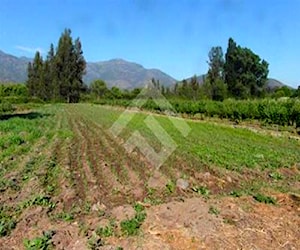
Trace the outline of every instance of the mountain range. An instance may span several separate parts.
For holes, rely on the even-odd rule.
[[[153,78],[160,81],[165,86],[173,85],[176,81],[175,79],[163,72],[157,69],[145,69],[142,65],[135,63],[126,61],[122,59],[113,59],[108,61],[94,62],[87,62],[86,73],[83,79],[85,83],[89,84],[96,79],[101,79],[105,81],[109,87],[117,86],[123,89],[131,89],[137,87],[143,86],[145,83]],[[27,68],[28,62],[32,61],[32,59],[24,57],[18,57],[7,54],[0,50],[0,82],[25,82],[27,78]]]
[[[87,62],[86,73],[83,80],[86,84],[90,84],[94,79],[102,79],[107,83],[108,87],[117,86],[123,89],[131,89],[143,86],[145,83],[153,78],[160,81],[164,86],[171,86],[176,83],[177,80],[158,69],[145,69],[142,65],[135,63],[126,61],[122,59],[112,59],[112,60],[97,62]],[[5,53],[0,50],[0,82],[25,82],[27,78],[27,68],[28,62],[32,61],[32,59],[25,57],[18,57]],[[267,84],[268,88],[273,89],[277,87],[285,86],[285,84],[275,79],[269,78]],[[196,77],[201,85],[206,75],[201,75]]]
[[[138,87],[144,85],[145,83],[153,78],[160,81],[163,85],[168,86],[173,85],[176,81],[175,79],[163,72],[157,69],[145,69],[142,65],[135,63],[126,61],[122,59],[111,59],[113,60],[91,63],[87,63],[86,74],[84,77],[84,82],[89,83],[96,79],[102,79],[106,82],[108,86],[117,86],[123,89],[128,89]]]

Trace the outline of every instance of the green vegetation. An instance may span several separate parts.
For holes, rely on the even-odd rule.
[[[203,117],[213,117],[223,119],[228,119],[235,122],[259,120],[262,124],[272,124],[284,126],[293,126],[297,128],[300,127],[300,101],[297,99],[277,100],[271,99],[249,100],[240,100],[228,99],[222,102],[218,101],[205,100],[199,101],[191,101],[176,99],[171,99],[170,102],[172,108],[169,107],[159,106],[152,100],[148,100],[142,107],[144,109],[156,112],[164,112],[169,111],[187,115],[192,118]],[[121,99],[119,100],[110,100],[102,99],[101,101],[96,103],[129,107],[134,107],[136,103],[132,103],[128,100]]]
[[[254,132],[248,129],[222,124],[220,120],[206,121],[185,120],[191,129],[188,137],[183,137],[172,123],[182,119],[143,112],[134,112],[134,117],[118,136],[118,140],[125,142],[137,130],[158,153],[162,149],[161,143],[144,122],[147,117],[151,114],[176,143],[177,147],[173,154],[163,163],[159,170],[169,181],[164,183],[161,187],[149,188],[148,181],[153,174],[150,164],[144,161],[138,149],[129,155],[124,148],[108,134],[108,130],[125,109],[92,104],[52,104],[39,106],[29,111],[1,120],[0,125],[0,165],[0,184],[1,200],[8,204],[1,210],[0,221],[0,233],[5,240],[15,228],[19,226],[26,215],[38,210],[52,221],[60,220],[58,225],[73,222],[81,231],[81,236],[89,238],[92,246],[104,245],[103,237],[138,235],[142,224],[146,217],[146,211],[140,203],[135,206],[135,216],[116,224],[112,221],[106,225],[100,227],[96,223],[92,225],[85,222],[87,218],[100,216],[105,218],[109,214],[106,207],[92,202],[95,198],[106,204],[118,205],[136,202],[134,190],[127,188],[129,184],[137,185],[134,179],[141,180],[140,190],[147,195],[143,202],[150,204],[158,204],[179,196],[180,190],[176,189],[175,181],[180,177],[189,180],[191,189],[185,192],[188,198],[197,194],[214,199],[215,195],[249,196],[262,203],[276,204],[275,198],[263,195],[265,190],[298,193],[294,185],[300,178],[294,167],[300,161],[299,142],[284,135],[277,137],[266,133]],[[27,246],[45,245],[46,240],[42,237],[26,241]],[[212,183],[201,178],[204,172],[210,172],[210,176],[222,181]],[[244,100],[237,101],[225,100],[224,102],[206,101],[214,104],[219,103],[245,103],[249,102]],[[226,175],[232,176],[232,183],[227,182]],[[210,213],[217,215],[219,211],[211,208]],[[133,113],[129,111],[122,115],[130,117]],[[16,203],[14,197],[20,192],[20,195]],[[262,104],[262,100],[254,102]],[[115,188],[119,192],[112,192]],[[91,237],[91,231],[95,237]]]
[[[65,29],[59,40],[57,49],[55,51],[52,43],[45,62],[41,56],[40,52],[36,52],[33,62],[28,64],[28,78],[27,85],[30,96],[37,97],[43,100],[48,101],[52,100],[68,102],[69,103],[78,102],[80,98],[80,93],[83,91],[84,87],[82,79],[86,65],[86,63],[84,59],[80,41],[78,37],[73,43],[70,29]]]
[[[200,194],[204,196],[208,196],[210,193],[209,189],[207,187],[203,186],[194,186],[196,187],[192,187],[192,190],[198,194]]]
[[[74,215],[72,213],[62,212],[63,213],[56,214],[55,218],[58,219],[60,219],[66,222],[72,222],[74,219]]]
[[[169,193],[173,193],[175,190],[176,186],[174,182],[173,181],[169,181],[166,185],[167,192]]]
[[[109,237],[114,235],[115,231],[115,230],[117,226],[114,220],[110,220],[109,225],[108,225],[104,227],[98,227],[96,230],[96,234],[101,237]]]
[[[213,47],[209,53],[209,69],[201,85],[197,76],[181,82],[170,88],[163,86],[158,80],[152,79],[152,86],[162,92],[161,98],[149,99],[141,89],[123,90],[116,87],[108,88],[103,80],[96,80],[88,87],[83,85],[82,78],[85,66],[80,40],[73,41],[70,30],[65,30],[61,36],[56,49],[52,45],[45,61],[37,51],[33,63],[28,64],[28,85],[14,84],[0,85],[0,189],[1,197],[0,216],[0,236],[7,240],[15,228],[23,225],[22,220],[36,216],[32,211],[41,211],[41,216],[61,225],[72,222],[72,227],[77,225],[81,236],[87,237],[89,248],[97,249],[104,244],[103,237],[139,235],[140,229],[147,215],[144,206],[135,202],[141,198],[145,203],[156,205],[175,198],[183,201],[182,194],[192,198],[197,194],[203,196],[206,200],[215,198],[215,195],[248,196],[261,203],[277,204],[276,198],[262,193],[266,191],[298,193],[296,182],[300,181],[300,176],[296,166],[300,163],[299,144],[295,132],[300,133],[300,88],[294,91],[284,86],[269,94],[265,85],[268,73],[268,63],[247,48],[241,48],[230,38],[225,58],[221,46]],[[151,116],[173,140],[176,148],[157,170],[163,179],[158,178],[150,184],[150,179],[154,177],[151,160],[145,158],[137,147],[130,154],[123,145],[137,131],[156,152],[164,151],[162,143],[144,120]],[[40,237],[24,240],[24,249],[51,249],[54,231],[47,231]],[[135,215],[118,223],[109,217],[108,208],[134,203]],[[112,137],[109,130],[121,114],[124,120],[130,120],[119,134],[117,139]],[[191,119],[184,120],[190,129],[189,134],[183,137],[174,124],[183,120],[178,115]],[[293,133],[279,133],[275,136],[261,129],[261,125],[284,130]],[[186,180],[191,189],[183,191],[175,187],[179,176]],[[90,219],[98,217],[111,219],[107,225],[101,226]],[[79,102],[80,100],[91,104],[49,104],[49,102]],[[210,206],[207,212],[217,216],[221,213],[218,208]],[[224,218],[224,223],[235,224],[234,219]],[[129,108],[125,113],[123,108],[110,107],[115,105]],[[161,100],[164,95],[170,104]],[[243,123],[244,128],[238,127],[238,123]]]
[[[10,234],[11,231],[15,228],[17,223],[15,219],[10,215],[6,212],[5,207],[1,206],[0,209],[0,237],[6,236]]]
[[[209,213],[212,214],[216,215],[217,217],[220,213],[220,212],[216,207],[212,206],[210,206],[209,209]]]
[[[52,244],[51,240],[55,233],[54,231],[45,231],[44,233],[43,231],[43,236],[39,237],[37,237],[31,240],[27,239],[24,240],[24,246],[26,250],[47,250],[52,249]]]
[[[122,221],[120,225],[121,227],[122,232],[126,235],[129,236],[137,235],[142,224],[146,217],[146,214],[142,205],[138,204],[136,204],[134,208],[135,208],[136,214],[134,218]]]
[[[276,199],[270,196],[267,196],[263,194],[259,193],[253,196],[253,198],[257,201],[263,203],[270,204],[274,204],[275,206],[276,202]]]
[[[28,207],[35,206],[41,206],[49,208],[49,210],[53,210],[55,208],[56,204],[51,201],[51,197],[42,195],[39,195],[35,197],[26,201],[21,205],[22,209],[24,209]]]
[[[224,70],[225,80],[228,90],[230,96],[241,99],[252,97],[260,97],[264,95],[265,87],[266,80],[269,72],[268,69],[268,64],[265,60],[261,60],[259,56],[255,54],[249,49],[238,46],[231,37],[228,42],[228,46],[225,58]]]

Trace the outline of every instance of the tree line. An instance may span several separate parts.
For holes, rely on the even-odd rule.
[[[208,62],[209,68],[207,74],[202,77],[200,85],[198,78],[195,76],[188,80],[184,80],[181,82],[176,84],[173,93],[178,96],[190,99],[209,99],[221,101],[227,98],[245,99],[250,98],[264,97],[267,91],[266,87],[268,72],[268,63],[253,52],[250,49],[241,47],[230,37],[225,57],[221,46],[212,47],[208,54]]]
[[[82,46],[79,37],[73,41],[70,28],[65,30],[59,39],[57,48],[55,49],[53,44],[50,45],[50,49],[45,60],[41,56],[40,52],[36,52],[33,62],[28,64],[28,78],[27,83],[29,94],[32,96],[37,97],[45,101],[56,100],[54,101],[73,102],[78,102],[80,98],[80,93],[84,90],[84,86],[82,78],[86,67],[86,62],[83,56]]]
[[[244,48],[239,45],[231,38],[229,38],[227,50],[224,54],[221,46],[216,46],[211,48],[208,54],[208,64],[209,68],[207,74],[202,76],[202,80],[195,76],[177,83],[174,86],[166,87],[157,80],[152,79],[152,83],[161,90],[162,94],[170,98],[178,98],[197,101],[204,99],[222,101],[227,98],[244,99],[265,97],[268,93],[266,84],[269,70],[268,69],[269,64],[248,48]],[[116,87],[109,89],[104,81],[100,79],[94,81],[88,86],[84,84],[82,78],[85,72],[86,62],[83,56],[82,46],[79,38],[73,41],[70,29],[66,29],[60,36],[56,50],[53,44],[50,45],[50,49],[45,60],[41,56],[40,52],[36,52],[33,62],[28,64],[28,78],[27,82],[28,92],[30,96],[39,98],[44,101],[78,102],[82,98],[86,100],[103,98],[108,99],[133,99],[140,91],[140,89],[128,90],[122,90]],[[297,91],[293,91],[286,87],[276,90],[272,97],[291,96],[298,96],[300,92],[300,87]]]

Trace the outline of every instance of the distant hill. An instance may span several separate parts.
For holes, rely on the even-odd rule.
[[[274,89],[282,87],[284,86],[288,86],[283,83],[275,79],[271,78],[270,77],[267,81],[267,88],[271,90],[276,90]]]
[[[20,57],[20,58],[7,54],[0,50],[0,81],[3,82],[23,82],[26,80],[27,76],[27,67],[28,63],[31,59],[24,57]]]
[[[87,64],[87,73],[84,77],[84,82],[89,83],[95,79],[101,79],[105,80],[109,86],[117,86],[124,89],[128,89],[142,86],[148,81],[154,78],[159,80],[164,86],[169,86],[175,83],[176,81],[175,79],[163,72],[157,69],[145,69],[143,66],[136,63],[126,61],[122,59],[114,59],[112,60]]]
[[[85,83],[89,84],[96,79],[102,79],[107,82],[108,86],[117,86],[124,89],[129,89],[142,86],[148,81],[154,78],[160,81],[164,86],[169,86],[175,83],[175,79],[163,72],[157,69],[146,69],[141,65],[120,59],[115,59],[107,61],[87,63],[87,72],[83,79]],[[0,82],[25,82],[27,78],[27,65],[32,59],[24,57],[19,58],[0,51]]]
[[[92,62],[88,62],[87,65],[86,75],[84,77],[84,82],[89,84],[96,79],[102,79],[107,83],[109,87],[113,86],[117,86],[124,89],[130,89],[143,86],[145,83],[153,78],[160,81],[164,86],[170,86],[175,84],[176,80],[158,69],[146,69],[141,65],[133,62],[129,62],[122,59],[113,59],[108,61]],[[7,54],[0,50],[0,82],[25,82],[27,78],[27,65],[32,59],[24,57],[18,57]],[[278,87],[286,86],[285,84],[273,78],[269,78],[267,84],[268,87],[271,91]],[[206,75],[204,74],[197,77],[199,83],[202,85]],[[186,79],[190,80],[191,78]]]

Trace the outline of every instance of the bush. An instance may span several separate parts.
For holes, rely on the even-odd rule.
[[[0,115],[3,114],[10,113],[14,111],[14,108],[11,103],[7,102],[2,102],[4,103],[0,103]]]

